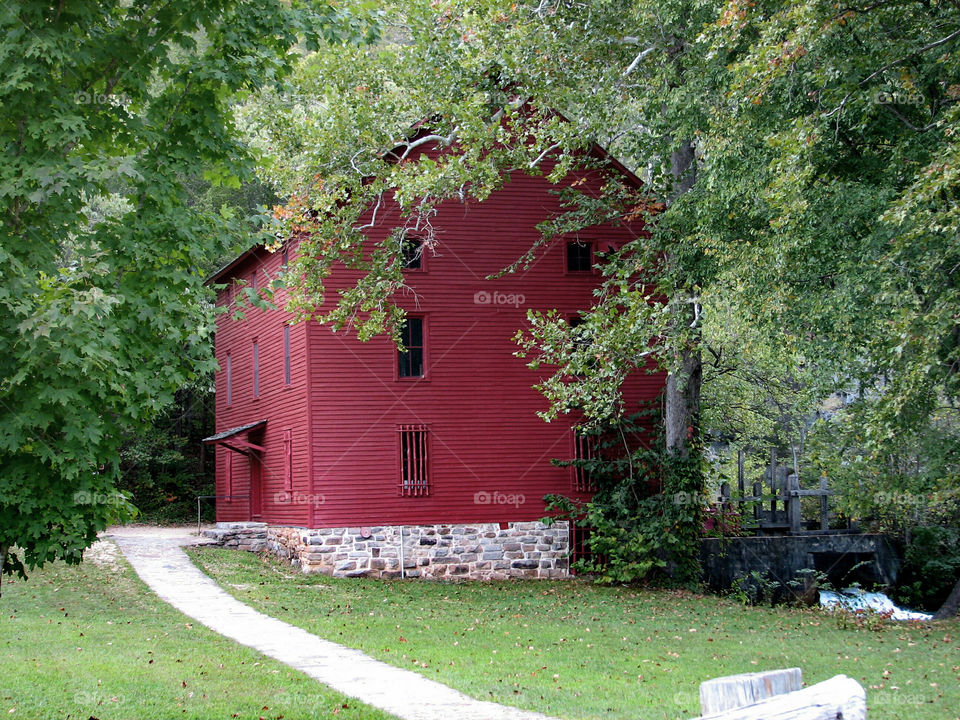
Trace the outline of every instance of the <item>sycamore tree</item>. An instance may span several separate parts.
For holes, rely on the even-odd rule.
[[[126,433],[146,422],[169,403],[176,389],[214,367],[210,345],[213,324],[203,284],[203,269],[245,226],[191,204],[182,179],[201,174],[213,183],[235,185],[252,175],[252,155],[235,131],[231,106],[234,96],[277,82],[292,68],[298,41],[313,47],[326,40],[359,39],[367,27],[358,17],[324,3],[172,0],[141,3],[95,0],[61,3],[26,0],[0,6],[0,103],[4,108],[0,124],[0,196],[3,206],[0,275],[0,555],[4,575],[58,559],[76,562],[106,523],[130,515],[129,499],[116,491],[118,449]]]

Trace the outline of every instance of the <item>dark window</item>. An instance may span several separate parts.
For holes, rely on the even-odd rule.
[[[592,251],[591,244],[586,242],[575,241],[567,243],[567,270],[570,272],[590,272],[592,269]]]
[[[226,356],[226,401],[228,405],[232,403],[232,367],[231,356],[228,352]]]
[[[404,268],[410,270],[417,270],[422,269],[422,259],[423,243],[421,239],[417,238],[408,238],[403,241],[402,250],[404,264]]]
[[[398,351],[399,377],[422,377],[424,373],[424,345],[423,318],[409,317],[405,321],[401,333],[401,339],[404,350]]]
[[[575,330],[575,331],[572,335],[574,343],[578,348],[585,348],[591,346],[591,339],[584,331],[576,332],[576,329],[586,324],[586,319],[579,315],[575,315],[568,318],[568,322],[571,328]]]
[[[259,358],[258,343],[255,339],[253,343],[253,397],[259,397]]]
[[[596,492],[596,486],[589,469],[581,461],[590,461],[597,458],[595,436],[583,435],[574,430],[574,457],[575,463],[572,467],[573,471],[573,490],[579,492]]]
[[[284,353],[284,382],[287,386],[291,384],[291,364],[290,341],[290,326],[285,324],[283,331]]]
[[[399,489],[400,495],[411,496],[424,496],[429,494],[428,432],[427,425],[402,425],[398,427],[399,445]]]
[[[286,270],[288,268],[289,260],[289,255],[288,246],[285,244],[282,250],[282,254],[281,263],[282,269]]]
[[[257,293],[258,287],[258,281],[257,272],[258,271],[254,270],[251,276],[251,280],[250,284],[253,291]]]

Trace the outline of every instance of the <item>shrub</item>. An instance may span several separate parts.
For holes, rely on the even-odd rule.
[[[960,576],[960,527],[929,526],[914,528],[912,538],[906,549],[895,595],[898,600],[905,605],[935,612],[944,602]]]

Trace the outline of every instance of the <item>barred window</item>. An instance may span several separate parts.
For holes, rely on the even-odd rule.
[[[398,457],[399,465],[399,494],[405,496],[425,496],[429,494],[430,487],[429,482],[428,426],[424,425],[402,425],[398,427],[399,451]]]
[[[597,456],[596,449],[597,437],[579,434],[574,428],[574,461],[594,460]],[[593,478],[588,468],[584,467],[579,462],[571,466],[573,477],[573,490],[577,492],[595,492],[597,488]]]

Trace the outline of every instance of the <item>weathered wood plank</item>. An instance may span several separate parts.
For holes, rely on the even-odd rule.
[[[768,698],[755,704],[714,714],[702,716],[696,720],[866,720],[866,694],[862,686],[853,679],[843,675],[839,675],[828,680],[804,689]]]
[[[800,668],[788,668],[729,676],[708,680],[700,684],[701,713],[707,715],[754,704],[766,698],[798,690],[802,688],[802,672]]]
[[[787,504],[787,509],[791,532],[800,532],[802,523],[801,502],[798,495],[802,492],[799,485],[799,478],[794,474],[787,477],[787,486],[789,497]]]

